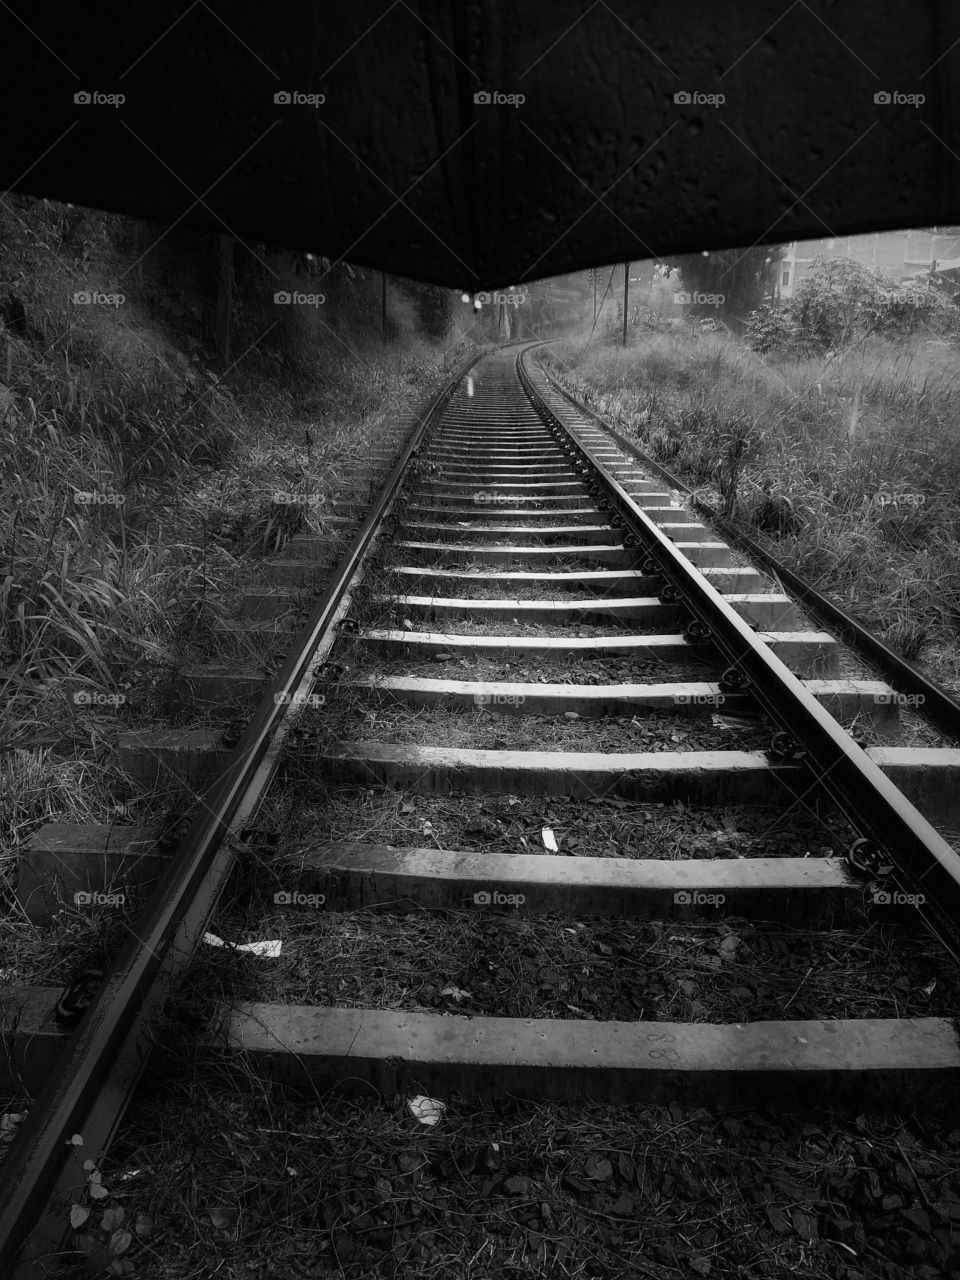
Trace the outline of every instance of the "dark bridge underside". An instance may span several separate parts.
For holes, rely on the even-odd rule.
[[[128,0],[16,1],[0,9],[4,69],[4,141],[0,153],[0,187],[163,221],[205,226],[456,287],[491,288],[592,265],[721,246],[960,222],[960,110],[953,85],[960,76],[960,11],[950,0],[837,5],[830,0],[672,1],[669,5],[626,0],[499,0],[495,3],[386,0],[304,5],[244,0],[190,0],[132,6]],[[74,104],[74,94],[125,94],[123,105]],[[325,95],[323,105],[274,103],[277,92]],[[874,102],[875,93],[925,96],[922,105]],[[525,96],[523,104],[474,102],[480,92]],[[722,104],[673,101],[683,92],[725,96]]]

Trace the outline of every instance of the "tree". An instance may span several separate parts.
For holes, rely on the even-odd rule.
[[[764,301],[765,296],[772,293],[780,263],[785,253],[785,245],[756,245],[746,249],[724,249],[663,259],[668,266],[679,269],[682,288],[691,298],[689,305],[694,312],[712,314],[727,312],[734,316],[744,318]]]
[[[399,286],[416,305],[420,326],[427,335],[434,338],[441,339],[445,336],[451,323],[456,296],[454,291],[432,284],[410,280],[398,279]]]
[[[949,296],[928,278],[901,282],[853,259],[829,259],[817,258],[791,298],[779,307],[762,306],[752,314],[747,336],[757,352],[788,349],[801,353],[837,350],[872,333],[911,333],[923,329],[939,332],[956,332],[957,312]]]

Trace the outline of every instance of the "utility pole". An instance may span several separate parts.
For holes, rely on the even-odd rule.
[[[233,298],[233,280],[234,242],[231,236],[221,234],[218,238],[218,281],[215,318],[215,342],[220,370],[226,370],[230,365]]]
[[[623,308],[623,324],[622,344],[625,349],[627,345],[628,296],[629,288],[629,278],[630,262],[624,262],[624,285]]]

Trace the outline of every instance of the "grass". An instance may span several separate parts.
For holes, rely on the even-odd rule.
[[[960,626],[960,512],[956,497],[960,475],[960,437],[955,428],[960,402],[955,340],[937,337],[868,338],[827,357],[758,356],[736,337],[680,329],[637,337],[629,350],[568,342],[545,350],[542,360],[567,387],[720,508],[800,574],[858,616],[907,659],[920,661],[929,674],[954,690],[960,689],[957,636]],[[782,531],[787,498],[798,521],[795,533]]]
[[[185,714],[172,686],[178,671],[201,662],[270,666],[271,636],[229,636],[217,628],[232,615],[241,593],[263,577],[262,561],[285,552],[296,533],[325,533],[329,514],[344,500],[364,510],[392,464],[376,455],[397,450],[413,425],[412,409],[464,359],[465,344],[426,341],[410,326],[387,348],[364,332],[349,296],[330,314],[352,354],[348,361],[313,341],[285,366],[257,351],[223,377],[204,366],[203,347],[173,327],[149,290],[126,286],[129,304],[122,309],[74,305],[74,294],[131,272],[141,259],[129,221],[85,215],[101,229],[79,258],[66,248],[64,207],[13,196],[0,214],[5,249],[0,285],[22,296],[29,321],[0,329],[0,691],[5,707],[0,739],[0,885],[6,928],[0,954],[5,982],[33,955],[46,982],[69,976],[78,960],[111,949],[104,919],[67,907],[57,927],[46,933],[28,924],[16,902],[14,887],[23,844],[46,822],[150,824],[184,799],[168,780],[140,795],[120,770],[115,741],[121,728],[198,722],[196,708]],[[243,708],[226,700],[202,715],[204,725],[219,729]]]
[[[943,1135],[875,1124],[803,1132],[747,1112],[741,1123],[655,1108],[615,1109],[500,1103],[495,1111],[452,1094],[439,1130],[419,1127],[402,1098],[349,1104],[334,1095],[296,1102],[259,1076],[253,1061],[218,1062],[199,1047],[215,1007],[242,995],[461,1012],[734,1020],[835,1012],[948,1013],[955,1005],[955,975],[918,939],[877,930],[831,935],[832,952],[814,935],[738,922],[674,930],[654,925],[414,913],[401,920],[371,913],[325,914],[317,924],[257,901],[284,872],[277,852],[337,838],[504,852],[533,851],[550,824],[564,852],[595,856],[662,857],[825,854],[846,848],[851,832],[835,815],[799,806],[790,812],[503,796],[418,796],[398,790],[336,786],[308,777],[280,780],[256,819],[277,844],[249,850],[210,927],[224,938],[283,936],[286,949],[277,963],[203,948],[170,1014],[177,1069],[141,1090],[102,1176],[108,1195],[85,1229],[88,1271],[96,1272],[96,1242],[129,1226],[132,1274],[144,1276],[415,1276],[748,1274],[844,1274],[802,1215],[810,1196],[826,1221],[848,1210],[844,1179],[852,1156],[895,1186],[895,1168],[854,1145],[867,1131],[883,1149],[905,1143],[931,1197],[943,1195],[953,1164]],[[371,451],[425,372],[415,354],[404,377],[410,393],[389,401],[400,368],[392,355],[371,370],[356,363],[291,389],[237,386],[223,409],[233,444],[220,468],[197,452],[174,453],[173,480],[152,479],[144,463],[129,490],[145,496],[138,526],[123,504],[93,509],[69,526],[86,556],[62,567],[66,536],[58,525],[43,525],[30,554],[50,545],[49,568],[66,608],[37,586],[12,634],[10,669],[28,730],[66,723],[97,746],[119,721],[162,710],[171,669],[211,654],[251,660],[270,645],[219,636],[215,623],[228,613],[258,557],[284,553],[297,532],[319,531],[336,495],[365,496]],[[7,808],[10,868],[25,835],[61,813],[82,821],[145,820],[182,801],[170,788],[134,796],[113,765],[14,752]],[[25,980],[57,981],[110,951],[126,928],[122,914],[67,912],[54,936],[19,925],[0,962]],[[493,669],[527,679],[642,679],[637,662],[569,663],[430,663],[429,674],[473,675]],[[436,741],[455,732],[475,740],[477,714],[392,711],[377,728]],[[363,625],[388,581],[389,553],[369,573],[354,602],[353,615]],[[100,694],[124,693],[126,704],[78,707],[71,695],[80,680]],[[857,1204],[855,1217],[874,1254],[886,1248],[885,1228]],[[85,579],[87,595],[70,596],[81,565],[103,556],[115,570]],[[324,726],[358,713],[361,700],[348,695],[324,708]],[[947,1270],[948,1252],[937,1239],[919,1253]],[[688,719],[650,717],[686,736],[699,730]],[[118,455],[135,464],[154,424],[140,423],[141,445]],[[277,488],[317,501],[274,502]],[[39,487],[39,449],[25,458]],[[355,660],[345,635],[335,656]],[[514,733],[523,722],[503,721],[497,732]],[[673,666],[651,663],[662,680]]]

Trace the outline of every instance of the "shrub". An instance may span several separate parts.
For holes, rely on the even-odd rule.
[[[818,257],[808,275],[800,283],[793,298],[780,305],[766,305],[750,313],[747,337],[753,349],[761,353],[778,349],[804,355],[839,349],[874,332],[891,336],[912,334],[922,329],[956,333],[960,314],[948,297],[924,278],[895,280],[852,259],[829,260]]]

